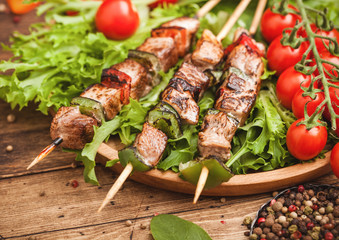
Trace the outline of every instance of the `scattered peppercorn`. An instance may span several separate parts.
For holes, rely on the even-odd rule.
[[[77,180],[73,180],[71,181],[71,185],[73,188],[77,188],[79,184]]]
[[[12,152],[14,148],[13,147],[12,145],[8,145],[7,147],[6,145],[6,151],[8,152]]]
[[[14,114],[11,114],[7,115],[7,122],[9,123],[13,123],[14,122],[16,118]]]
[[[316,186],[305,184],[287,190],[280,193],[274,193],[274,198],[266,203],[260,210],[249,234],[249,239],[262,240],[286,240],[290,239],[309,240],[330,240],[339,239],[339,188],[334,186],[326,185],[322,185]]]
[[[126,220],[125,223],[126,226],[131,226],[132,225],[132,221],[130,220]]]

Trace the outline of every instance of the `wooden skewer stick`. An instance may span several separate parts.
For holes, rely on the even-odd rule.
[[[208,177],[209,171],[209,169],[205,166],[204,165],[201,171],[199,179],[197,185],[193,202],[193,204],[196,204],[203,190]]]
[[[28,170],[41,161],[50,153],[62,142],[62,138],[58,137],[60,138],[57,138],[39,154],[30,164],[27,168],[27,170]],[[202,6],[196,14],[195,16],[196,18],[200,18],[204,16],[222,0],[209,0],[206,4]],[[58,141],[61,141],[57,144],[54,143]]]
[[[124,169],[116,181],[107,194],[98,211],[99,212],[104,208],[115,195],[121,187],[133,170],[133,166],[132,163],[129,162]]]
[[[252,0],[242,0],[238,5],[237,7],[230,17],[227,22],[217,36],[217,39],[220,41],[225,38],[236,22],[241,15],[244,11],[250,2]]]
[[[98,210],[99,213],[108,203],[115,195],[121,187],[126,180],[127,178],[133,170],[133,165],[129,162],[121,173],[119,177],[109,191],[99,209]],[[219,0],[210,0],[199,10],[195,16],[195,17],[199,18],[204,16],[205,15],[216,5],[221,1]],[[207,175],[208,177],[208,173],[207,171]]]
[[[199,9],[195,16],[196,18],[200,18],[204,16],[221,1],[219,0],[211,0],[209,1]]]
[[[220,41],[226,36],[232,27],[233,25],[237,20],[245,9],[249,2],[250,1],[247,1],[243,0],[238,6],[236,10],[235,10],[230,18],[234,17],[234,19],[230,19],[220,32],[217,37]],[[256,32],[258,26],[263,12],[266,4],[267,0],[259,0],[255,13],[252,23],[250,27],[249,34],[252,35]],[[197,185],[193,202],[195,205],[200,196],[202,192],[206,182],[208,175],[209,171],[207,167],[203,166]]]
[[[27,168],[27,170],[28,170],[42,160],[58,146],[63,140],[62,138],[56,138],[52,143],[42,150],[38,156],[33,160]]]
[[[257,6],[253,20],[251,25],[249,29],[249,33],[250,35],[254,35],[260,22],[261,18],[262,15],[266,5],[267,0],[259,0],[259,2]]]

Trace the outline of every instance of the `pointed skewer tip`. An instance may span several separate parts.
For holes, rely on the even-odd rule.
[[[197,185],[193,202],[193,204],[196,204],[204,188],[208,177],[209,171],[209,169],[205,166],[203,166]]]
[[[116,194],[126,180],[133,170],[133,165],[129,162],[121,173],[120,175],[107,194],[105,198],[97,212],[99,213],[109,202]]]

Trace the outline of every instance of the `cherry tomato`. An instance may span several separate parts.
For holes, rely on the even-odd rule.
[[[334,28],[330,31],[320,30],[322,29],[317,28],[315,24],[311,24],[311,28],[313,32],[319,35],[328,37],[335,38],[338,43],[339,40],[339,32]],[[320,38],[315,38],[315,42],[317,49],[319,52],[326,51],[328,51],[327,50],[324,44],[327,46],[329,45],[329,40]]]
[[[276,89],[277,96],[281,103],[284,107],[291,110],[292,108],[292,100],[297,91],[301,89],[300,86],[308,87],[311,82],[311,75],[305,75],[299,72],[294,69],[294,66],[290,66],[292,67],[287,68],[279,77],[277,82]]]
[[[339,114],[339,99],[335,96],[338,96],[339,98],[339,88],[331,87],[329,87],[329,93],[331,101],[331,104],[335,112],[335,113]],[[330,120],[331,118],[329,111],[327,106],[325,106],[325,109],[323,115],[326,118],[324,119]],[[331,83],[336,85],[339,86],[339,82],[333,83],[335,82],[331,82]]]
[[[286,28],[293,28],[297,20],[301,21],[301,17],[299,15],[288,13],[290,14],[285,15],[277,14],[278,13],[273,13],[269,7],[264,13],[261,20],[261,28],[262,34],[265,40],[270,43],[271,42],[277,37],[282,34],[283,30]],[[290,5],[287,6],[291,9],[297,10],[294,6]]]
[[[40,2],[28,3],[24,3],[24,0],[7,0],[8,5],[12,13],[17,14],[24,14],[32,10],[40,4]]]
[[[307,130],[305,125],[301,124],[302,125],[297,126],[298,123],[305,119],[299,119],[293,123],[289,128],[287,132],[286,139],[287,148],[292,155],[296,158],[300,160],[309,160],[315,157],[322,151],[326,144],[327,138],[327,131],[325,126],[318,126],[314,127],[309,130]]]
[[[330,162],[333,173],[335,174],[338,179],[339,177],[339,143],[337,143],[333,148],[331,153]]]
[[[167,4],[174,4],[178,2],[178,0],[158,0],[153,3],[149,4],[149,7],[152,9],[158,7],[160,4],[160,6],[164,6],[165,2]]]
[[[273,40],[273,41],[268,48],[267,53],[267,55],[268,65],[271,70],[275,70],[277,75],[279,76],[282,72],[288,68],[288,67],[293,66],[302,59],[302,55],[307,49],[309,45],[307,42],[302,42],[298,49],[294,49],[289,46],[283,46],[280,41],[282,39],[282,35]]]
[[[139,25],[139,16],[137,11],[131,0],[105,0],[100,6],[96,14],[95,21],[97,29],[101,32],[108,38],[116,40],[122,40],[127,38],[133,35],[136,31]]]
[[[321,58],[325,60],[333,63],[339,65],[339,57],[333,55],[329,52],[326,50],[327,51],[320,52],[319,55]],[[335,67],[334,66],[327,63],[324,63],[322,64],[323,68],[325,69],[331,74],[337,77],[338,77],[338,72],[334,71],[335,69]],[[312,61],[310,64],[310,66],[312,66],[316,65],[315,59],[312,59]],[[314,72],[315,75],[319,75],[318,69],[317,68]],[[325,72],[327,71],[324,70],[325,74],[326,77],[329,78],[331,77]]]
[[[316,109],[320,103],[324,100],[324,96],[323,92],[317,92],[314,101],[311,97],[307,96],[305,97],[301,95],[305,92],[302,90],[298,90],[298,91],[294,96],[292,100],[292,109],[293,113],[297,119],[304,118],[304,108],[306,103],[307,105],[307,113],[310,117],[316,110]]]

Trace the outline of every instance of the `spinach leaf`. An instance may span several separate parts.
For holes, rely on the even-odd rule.
[[[167,239],[176,240],[211,240],[211,238],[202,228],[195,224],[186,220],[184,220],[176,216],[172,215],[164,214],[153,217],[151,224],[151,233],[155,240],[169,240]]]

